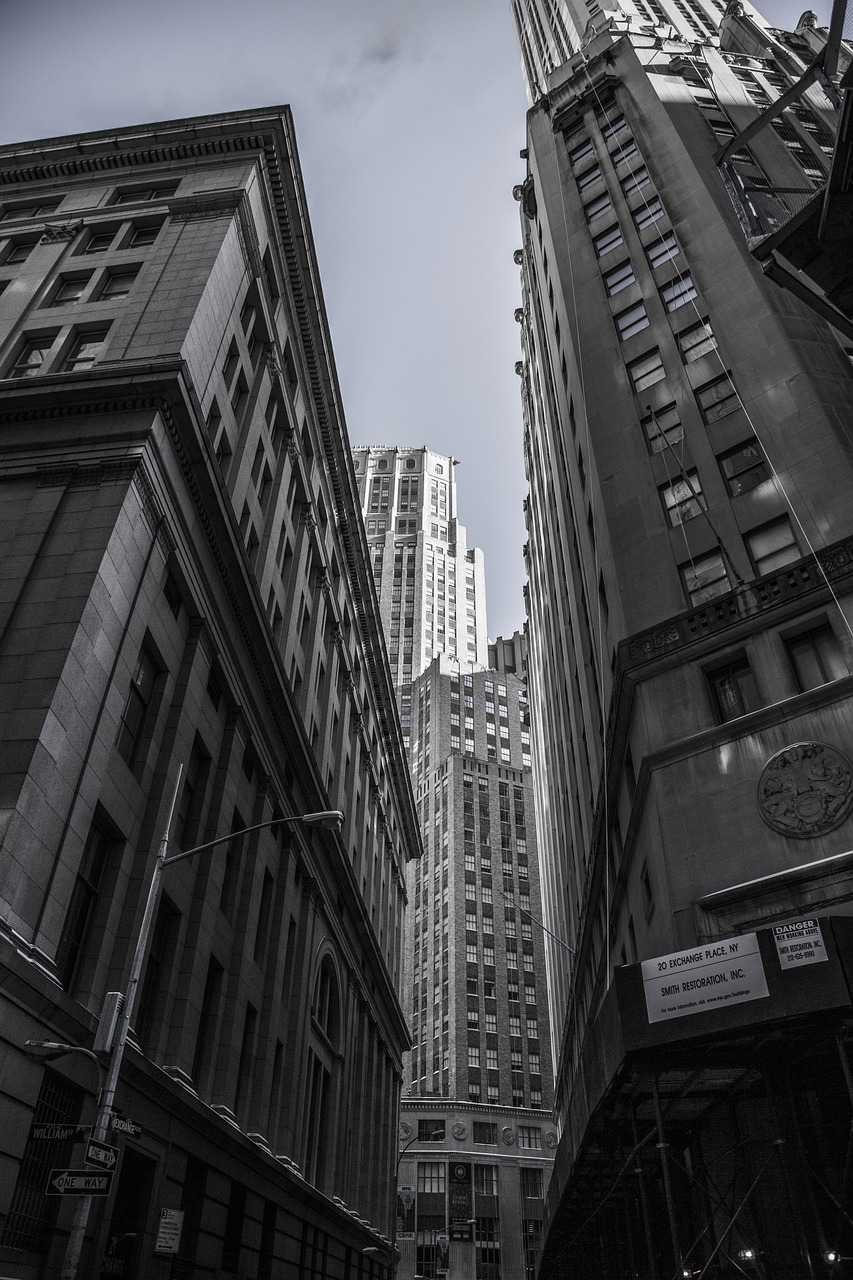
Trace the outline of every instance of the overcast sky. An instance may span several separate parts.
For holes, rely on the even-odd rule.
[[[522,240],[512,187],[522,179],[526,102],[507,0],[16,0],[0,0],[0,142],[12,142],[187,116],[288,103],[292,108],[348,426],[353,444],[427,445],[458,459],[459,504],[469,543],[485,550],[490,635],[508,634],[523,624],[523,474],[519,380],[513,370],[521,348],[513,311],[520,303],[519,274],[511,256]],[[777,0],[763,8],[772,23],[793,26],[806,4]],[[817,6],[822,22],[829,16],[826,2]]]

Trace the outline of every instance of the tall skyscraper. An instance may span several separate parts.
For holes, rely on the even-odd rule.
[[[400,1144],[398,1234],[401,1276],[467,1275],[483,1280],[532,1275],[556,1134],[551,1122],[552,1069],[533,797],[523,635],[488,645],[482,552],[469,546],[457,514],[454,460],[425,449],[355,448],[354,458],[383,624],[397,687],[425,853],[409,873],[404,997],[414,1044],[405,1072]]]
[[[353,455],[382,621],[387,641],[392,677],[398,688],[408,684],[428,667],[435,655],[443,654],[461,664],[483,668],[487,661],[486,602],[482,551],[467,546],[466,531],[458,519],[454,460],[424,448],[356,447]]]
[[[18,1277],[378,1277],[390,1216],[402,1055],[410,1043],[401,1005],[405,863],[420,852],[419,829],[375,601],[289,109],[276,107],[0,147],[0,460],[2,603],[0,607],[0,1072],[0,1273]],[[126,1051],[115,1078],[115,993],[130,997],[136,954],[142,961]],[[145,904],[174,796],[170,854],[197,852],[164,872],[156,915]],[[94,1147],[86,1147],[104,1079],[115,1103]],[[84,1231],[76,1213],[87,1186],[99,1190]]]
[[[852,1075],[848,1056],[853,770],[850,758],[853,377],[838,332],[763,274],[751,251],[826,186],[838,90],[810,65],[826,36],[807,13],[794,33],[773,29],[742,0],[637,0],[620,3],[519,0],[513,5],[530,99],[524,178],[515,191],[522,210],[522,387],[527,475],[528,667],[545,920],[562,944],[548,942],[560,1145],[549,1195],[541,1277],[801,1276],[821,1274],[830,1254],[853,1255],[846,1198]],[[778,114],[741,139],[769,104]]]

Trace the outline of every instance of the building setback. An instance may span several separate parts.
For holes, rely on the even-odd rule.
[[[749,4],[697,0],[515,1],[514,9],[530,96],[524,179],[515,191],[522,211],[522,378],[527,476],[528,667],[545,922],[576,954],[548,941],[559,1144],[548,1200],[541,1278],[759,1274],[768,1278],[822,1274],[828,1253],[853,1254],[846,1200],[852,1075],[844,1039],[850,1020],[851,688],[851,368],[837,334],[807,306],[769,281],[751,256],[739,215],[746,205],[769,226],[788,217],[826,183],[834,134],[833,86],[798,87],[771,126],[731,149],[725,184],[716,163],[723,149],[801,78],[822,38],[809,14],[792,34],[771,29]]]
[[[387,669],[289,110],[276,107],[0,148],[0,422],[3,593],[0,614],[2,857],[0,861],[0,1020],[3,1068],[0,1107],[0,1271],[23,1280],[59,1275],[77,1201],[47,1193],[53,1170],[83,1166],[83,1147],[43,1127],[93,1124],[96,1066],[82,1054],[29,1055],[26,1041],[52,1041],[91,1050],[107,992],[123,992],[179,765],[183,765],[171,845],[183,850],[280,817],[341,809],[341,830],[273,825],[167,869],[115,1104],[127,1120],[110,1198],[95,1200],[78,1274],[147,1277],[366,1277],[380,1274],[376,1254],[388,1232],[402,1056],[410,1042],[401,1007],[405,864],[421,847],[396,705]],[[166,1252],[156,1251],[162,1210],[181,1228]]]
[[[457,516],[455,462],[425,449],[354,449],[365,523],[416,797],[425,854],[409,877],[404,1007],[410,1015],[413,1049],[406,1061],[398,1172],[399,1202],[397,1229],[401,1277],[449,1274],[488,1280],[533,1275],[556,1132],[551,1122],[552,1070],[532,784],[523,635],[487,643],[483,553],[470,547]]]

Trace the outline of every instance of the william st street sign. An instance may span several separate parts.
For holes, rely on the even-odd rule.
[[[50,1171],[49,1180],[44,1194],[54,1195],[109,1196],[114,1175],[112,1171],[97,1172],[90,1169],[54,1169]]]

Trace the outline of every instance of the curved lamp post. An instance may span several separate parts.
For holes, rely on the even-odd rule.
[[[280,817],[233,832],[198,846],[169,855],[169,838],[183,769],[180,765],[164,832],[160,842],[145,909],[137,940],[121,1014],[110,1051],[108,1068],[101,1092],[93,1137],[94,1141],[103,1141],[107,1132],[140,979],[152,928],[164,868],[199,853],[207,851],[238,837],[264,828],[286,824],[300,824],[338,830],[343,820],[342,811],[334,810]],[[70,1235],[61,1274],[62,1280],[75,1280],[93,1197],[85,1196],[81,1200]]]
[[[399,1151],[395,1167],[393,1190],[392,1219],[392,1231],[390,1245],[390,1260],[392,1280],[396,1277],[399,1259],[397,1245],[397,1226],[398,1216],[397,1212],[399,1167],[405,1154],[416,1142],[434,1140],[444,1137],[444,1129],[434,1129],[426,1140],[416,1135]],[[361,1252],[372,1256],[384,1252],[377,1248],[369,1247]]]

